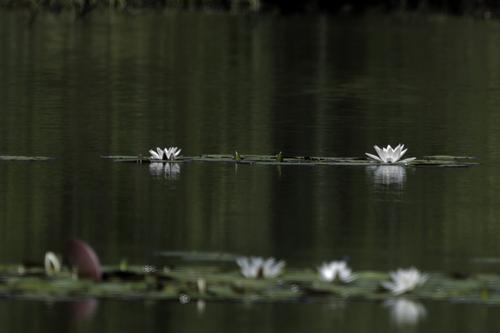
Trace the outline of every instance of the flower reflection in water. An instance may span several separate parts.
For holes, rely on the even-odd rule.
[[[384,305],[389,309],[391,318],[396,324],[401,326],[412,325],[416,325],[420,321],[426,317],[427,312],[425,308],[421,303],[411,300],[403,298],[396,298],[384,302]]]
[[[98,305],[98,301],[93,298],[86,298],[80,300],[69,302],[68,305],[70,313],[70,317],[73,322],[80,322],[85,321],[91,319],[95,315]]]
[[[366,168],[373,177],[375,184],[380,185],[396,185],[403,186],[406,180],[406,172],[405,167],[397,165],[382,165],[378,166],[371,166]]]
[[[155,163],[150,163],[149,167],[149,171],[150,175],[157,177],[163,176],[164,178],[173,180],[177,179],[179,175],[181,170],[180,165],[179,163],[159,163],[153,162]]]
[[[202,299],[198,299],[198,302],[197,300],[196,305],[197,311],[199,315],[203,315],[205,311],[206,305],[205,301]]]

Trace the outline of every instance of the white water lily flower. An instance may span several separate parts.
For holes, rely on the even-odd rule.
[[[364,153],[371,159],[380,163],[393,163],[406,164],[416,159],[417,158],[413,157],[402,160],[401,159],[407,150],[403,144],[398,144],[394,149],[389,145],[382,149],[376,145],[374,147],[375,151],[377,152],[378,156],[368,153]]]
[[[240,269],[243,276],[247,278],[274,278],[281,274],[285,266],[285,262],[281,260],[277,261],[273,258],[264,259],[260,257],[239,257],[236,261]]]
[[[59,259],[54,253],[49,251],[45,253],[44,262],[45,271],[48,276],[51,276],[60,272],[62,267],[61,263]]]
[[[150,155],[150,159],[155,160],[173,160],[177,158],[181,151],[182,150],[176,147],[171,147],[162,149],[158,147],[157,146],[156,151],[152,149],[150,150],[149,151]]]
[[[383,282],[382,285],[385,289],[389,290],[392,294],[396,295],[400,295],[413,290],[417,287],[422,285],[428,280],[428,276],[419,272],[416,268],[413,267],[408,269],[399,269],[396,271],[390,273],[391,281],[389,282]]]
[[[333,261],[329,263],[323,263],[322,266],[318,267],[318,271],[322,280],[330,282],[337,280],[344,283],[348,283],[354,281],[356,278],[352,273],[351,269],[347,265],[345,261]]]

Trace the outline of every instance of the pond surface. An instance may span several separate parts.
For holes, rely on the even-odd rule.
[[[133,264],[162,264],[155,251],[176,250],[216,251],[283,258],[293,267],[314,267],[326,260],[348,258],[354,270],[387,270],[413,265],[428,271],[500,272],[500,56],[500,23],[443,17],[369,17],[359,18],[238,16],[210,13],[143,12],[126,14],[96,13],[77,21],[70,15],[41,14],[31,26],[26,12],[0,12],[0,155],[45,155],[57,158],[47,162],[0,161],[0,263],[18,263],[25,259],[40,260],[47,249],[62,253],[68,238],[77,237],[91,243],[105,264],[115,264],[124,259]],[[295,331],[302,329],[387,332],[395,329],[386,306],[372,303],[318,304],[208,304],[201,316],[195,305],[104,302],[88,311],[95,314],[86,323],[83,331],[118,330],[131,327],[157,330],[204,327],[209,331],[247,329]],[[377,145],[406,143],[409,156],[442,154],[478,156],[481,166],[470,168],[399,168],[267,166],[191,163],[171,166],[169,170],[150,169],[148,165],[114,163],[99,156],[146,154],[151,147],[177,145],[185,155],[214,153],[271,154],[326,156],[361,156]],[[426,303],[426,317],[410,330],[425,332],[489,331],[500,323],[491,313],[497,308],[477,305]],[[6,331],[61,328],[64,332],[70,323],[51,320],[65,317],[72,307],[65,303],[1,301],[2,323]],[[21,320],[28,313],[31,321]]]
[[[53,303],[14,301],[0,301],[0,318],[2,326],[8,328],[7,332],[192,332],[257,332],[308,332],[313,331],[362,333],[367,332],[495,332],[500,322],[498,315],[499,308],[470,304],[458,304],[438,303],[420,304],[425,310],[425,319],[417,323],[399,318],[389,305],[370,303],[349,303],[334,301],[323,303],[299,304],[292,303],[262,304],[227,304],[219,303],[183,305],[159,302],[151,303],[136,301],[108,301],[82,300],[78,302],[59,302]],[[24,320],[27,314],[31,320]]]

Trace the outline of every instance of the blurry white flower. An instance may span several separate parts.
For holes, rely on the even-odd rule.
[[[182,304],[186,304],[190,302],[191,300],[190,296],[186,294],[180,294],[179,297],[179,302]]]
[[[353,282],[356,278],[352,273],[351,269],[347,265],[345,261],[333,261],[329,263],[323,263],[322,266],[318,267],[318,271],[321,279],[325,281],[332,282],[336,280],[345,283]]]
[[[281,274],[285,266],[285,262],[281,260],[277,261],[273,258],[264,259],[260,257],[239,257],[236,261],[240,269],[243,276],[247,278],[274,278]]]
[[[206,280],[202,278],[198,278],[196,282],[198,291],[201,294],[205,294],[206,290],[207,290],[207,285]]]
[[[406,164],[416,159],[415,157],[409,158],[402,160],[401,159],[407,150],[403,144],[399,144],[393,149],[390,144],[386,147],[381,149],[376,144],[374,147],[378,155],[378,156],[368,153],[364,153],[371,159],[380,163],[393,163]]]
[[[182,150],[176,147],[171,147],[162,149],[158,147],[157,146],[156,151],[152,149],[150,150],[149,151],[150,155],[150,159],[155,160],[173,160],[177,158],[181,151]]]
[[[402,298],[398,298],[384,302],[384,305],[388,307],[390,311],[390,315],[392,319],[396,324],[401,325],[415,325],[421,319],[425,318],[427,312],[424,306],[417,302],[410,300]]]
[[[151,265],[146,265],[143,267],[144,273],[153,273],[157,271],[156,267]]]
[[[412,267],[408,269],[399,269],[395,272],[391,272],[390,275],[392,280],[389,282],[383,282],[382,285],[385,289],[389,290],[393,295],[399,295],[413,290],[417,287],[423,285],[429,277],[425,274],[420,273],[417,269]]]
[[[44,261],[44,265],[46,274],[49,276],[59,273],[61,270],[62,265],[58,257],[52,252],[46,252],[45,254]]]

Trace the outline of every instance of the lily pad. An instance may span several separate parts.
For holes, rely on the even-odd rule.
[[[62,271],[51,277],[45,276],[43,266],[19,269],[19,266],[0,266],[0,297],[43,298],[64,298],[81,297],[158,299],[177,300],[181,297],[185,300],[230,301],[290,301],[305,300],[316,301],[325,297],[343,299],[387,300],[395,296],[381,288],[381,283],[389,279],[388,272],[366,271],[356,272],[357,279],[350,283],[328,282],[320,280],[318,274],[313,269],[289,269],[282,275],[277,278],[267,279],[248,279],[243,277],[237,269],[236,264],[232,267],[217,264],[210,266],[193,266],[192,261],[188,259],[185,266],[175,268],[161,267],[154,270],[146,270],[144,266],[129,266],[125,269],[120,269],[116,266],[108,266],[103,268],[104,279],[100,281],[76,278],[69,267],[64,267]],[[425,300],[440,300],[494,304],[500,304],[500,276],[493,274],[481,274],[471,275],[466,278],[456,278],[452,275],[437,272],[428,274],[429,278],[425,284],[406,294],[404,297]],[[205,258],[211,258],[213,254],[207,254]]]
[[[412,161],[405,165],[399,164],[384,164],[378,163],[363,157],[328,157],[306,156],[291,156],[287,157],[280,153],[276,155],[245,155],[239,154],[235,155],[219,154],[207,154],[195,156],[184,156],[174,160],[157,160],[142,156],[122,156],[118,155],[112,156],[102,156],[117,162],[154,163],[163,163],[202,162],[225,163],[250,164],[267,165],[289,165],[312,166],[322,165],[339,166],[372,166],[389,165],[412,166],[427,166],[450,167],[466,167],[478,165],[474,157],[466,156],[450,156],[446,155],[426,156]]]
[[[0,155],[0,160],[7,161],[45,161],[53,159],[52,157],[42,156],[22,156],[4,155]]]

